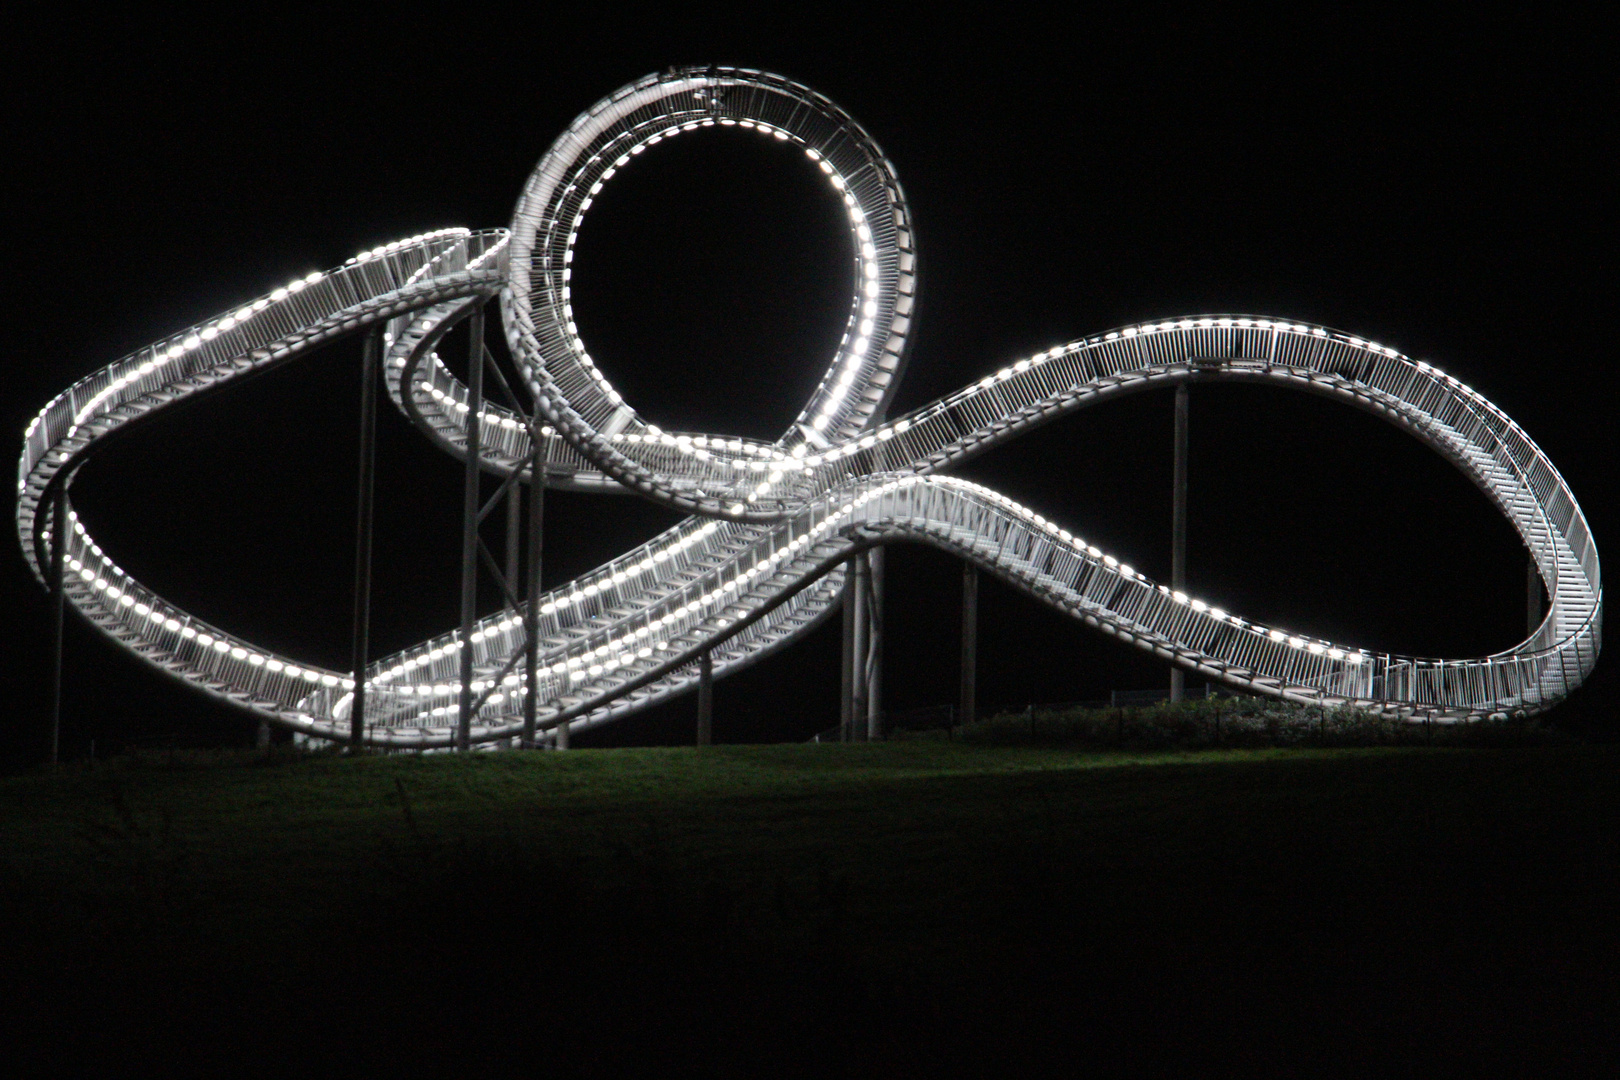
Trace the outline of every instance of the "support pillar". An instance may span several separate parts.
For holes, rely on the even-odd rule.
[[[978,572],[971,563],[963,563],[961,652],[960,671],[960,695],[958,715],[958,723],[967,724],[976,720],[976,665],[978,586]]]
[[[700,656],[699,679],[697,699],[697,719],[696,744],[700,747],[708,747],[712,741],[713,683],[712,652],[706,649]]]
[[[862,741],[865,733],[865,722],[868,706],[869,685],[866,677],[868,648],[869,617],[868,602],[871,593],[868,582],[870,570],[867,553],[863,551],[852,559],[854,584],[852,595],[854,606],[852,631],[848,646],[851,661],[850,684],[851,688],[850,707],[849,741]]]
[[[506,531],[505,564],[504,568],[507,584],[514,596],[518,593],[520,586],[519,569],[520,565],[522,508],[522,492],[520,483],[514,482],[509,488],[506,503]]]
[[[883,590],[885,549],[878,545],[867,552],[867,654],[865,663],[866,695],[865,741],[881,741],[883,737],[882,686],[884,635],[884,619]]]
[[[1172,548],[1171,586],[1173,590],[1185,591],[1186,582],[1187,483],[1188,451],[1188,386],[1185,381],[1177,385],[1175,396]],[[1170,700],[1175,703],[1184,699],[1184,671],[1179,667],[1171,667]]]
[[[533,749],[535,744],[538,696],[538,611],[542,585],[543,523],[545,489],[542,445],[537,419],[531,431],[533,450],[530,461],[531,477],[529,492],[527,575],[524,615],[525,649],[525,693],[523,734],[521,744],[524,749]],[[557,744],[559,749],[566,748],[567,732],[565,724],[558,727]]]
[[[855,593],[856,574],[855,569],[856,557],[851,557],[844,565],[845,580],[842,590],[842,630],[840,668],[841,673],[839,742],[847,742],[852,740],[854,717],[854,672],[855,668],[854,635],[857,603]]]
[[[1527,572],[1526,609],[1526,627],[1527,637],[1534,634],[1539,627],[1543,618],[1542,609],[1542,582],[1539,569],[1533,556],[1529,560]]]
[[[357,520],[352,631],[351,667],[354,688],[351,703],[349,751],[354,754],[362,753],[366,702],[365,673],[369,648],[369,625],[374,517],[376,396],[382,339],[382,326],[377,324],[367,333],[363,343],[359,459],[357,493]],[[260,745],[268,746],[268,727],[261,732]]]
[[[53,673],[49,759],[53,770],[59,762],[63,675],[65,594],[65,571],[68,530],[67,511],[68,477],[63,477],[55,492],[52,502],[52,525],[50,577],[49,584],[52,615]]]
[[[455,749],[464,752],[469,751],[473,706],[472,686],[474,661],[472,636],[476,619],[478,520],[480,493],[481,417],[483,410],[483,383],[484,311],[480,302],[468,319],[470,340],[468,378],[468,402],[462,533],[460,656],[461,681]]]

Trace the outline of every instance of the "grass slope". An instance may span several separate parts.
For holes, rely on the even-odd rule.
[[[345,1064],[408,1074],[456,1061],[601,1071],[702,1060],[721,1073],[814,1073],[859,1063],[900,1075],[1049,1064],[1089,1071],[1182,1059],[1248,1072],[1518,1065],[1537,1071],[1588,1067],[1612,1052],[1619,960],[1612,908],[1620,878],[1620,753],[1612,748],[1272,750],[1134,753],[916,742],[865,746],[759,746],[452,757],[123,759],[80,770],[0,780],[0,998],[12,1056],[50,1067],[154,1057],[185,1067],[274,1072]]]

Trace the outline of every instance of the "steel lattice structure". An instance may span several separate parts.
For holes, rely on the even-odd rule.
[[[75,468],[129,425],[255,371],[294,360],[337,336],[382,326],[386,392],[413,423],[450,452],[517,483],[595,491],[625,489],[693,515],[664,534],[567,584],[481,620],[469,637],[448,633],[365,667],[365,741],[408,748],[454,745],[465,650],[471,650],[472,742],[518,736],[528,700],[540,733],[607,722],[692,689],[705,657],[722,676],[794,640],[837,606],[851,555],[888,540],[920,541],[949,551],[1105,633],[1249,693],[1440,720],[1540,713],[1562,699],[1592,671],[1601,643],[1601,565],[1584,517],[1562,476],[1520,427],[1467,385],[1387,347],[1319,326],[1269,318],[1210,315],[1130,326],[1041,351],[899,419],[881,420],[902,370],[915,293],[913,232],[896,172],[864,129],[825,97],[778,76],[743,69],[675,70],[628,85],[583,113],[553,145],[523,188],[510,230],[432,232],[378,248],[143,349],[88,376],[51,401],[27,428],[18,476],[17,530],[34,574],[49,585],[55,544],[52,507],[62,507],[64,595],[97,628],[153,665],[221,699],[314,737],[347,738],[354,699],[353,673],[323,670],[261,648],[179,610],[111,563],[74,515],[64,493]],[[953,466],[1054,417],[1112,397],[1196,378],[1278,384],[1341,400],[1399,426],[1458,466],[1501,509],[1524,539],[1551,599],[1545,620],[1523,643],[1495,655],[1466,659],[1419,658],[1376,652],[1256,624],[1153,581],[1054,522],[986,488],[946,475]],[[855,245],[853,302],[842,341],[820,385],[786,434],[774,443],[664,431],[642,419],[594,365],[573,321],[570,285],[578,226],[601,187],[651,144],[714,125],[740,127],[799,146],[841,197]],[[447,331],[498,295],[510,349],[533,397],[534,417],[491,404],[469,409],[469,391],[434,351]],[[532,692],[522,659],[531,632],[536,643]]]

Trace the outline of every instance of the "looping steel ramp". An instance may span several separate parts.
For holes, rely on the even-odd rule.
[[[666,533],[540,597],[535,692],[540,730],[603,724],[692,689],[704,652],[718,677],[756,661],[814,626],[838,604],[845,560],[867,546],[903,538],[943,548],[1105,633],[1243,691],[1322,705],[1348,704],[1403,717],[1446,720],[1538,714],[1564,698],[1593,670],[1601,642],[1601,571],[1588,526],[1564,479],[1524,431],[1482,396],[1436,368],[1350,334],[1273,317],[1203,316],[1134,325],[1037,352],[907,416],[879,423],[904,367],[916,285],[911,223],[895,170],[857,122],[817,92],[761,71],[712,68],[672,71],[625,87],[582,114],[548,151],[524,187],[510,230],[442,230],[378,248],[153,344],[90,375],[50,401],[27,428],[18,473],[17,525],[25,557],[42,583],[51,569],[54,494],[90,455],[163,409],[367,327],[386,326],[385,384],[396,406],[445,450],[466,458],[469,392],[434,352],[450,327],[498,295],[511,350],[538,410],[533,418],[486,402],[478,419],[481,468],[529,484],[537,437],[546,486],[640,495],[694,515]],[[1545,620],[1522,644],[1492,656],[1457,659],[1403,657],[1255,623],[1152,581],[1063,526],[984,487],[945,475],[957,464],[1040,423],[1106,398],[1187,380],[1281,384],[1342,401],[1399,426],[1450,460],[1500,508],[1523,538],[1551,598]],[[719,435],[666,432],[643,420],[593,363],[573,319],[570,278],[579,225],[601,187],[649,146],[695,129],[735,125],[800,148],[842,199],[854,243],[853,298],[845,332],[824,378],[785,436],[771,444]],[[311,736],[343,739],[350,729],[353,677],[268,651],[180,610],[114,566],[68,507],[64,595],[94,626],[148,662],[220,699]],[[424,748],[454,745],[463,642],[451,632],[371,664],[365,672],[364,738],[373,744]],[[472,636],[474,691],[483,698],[470,738],[483,743],[518,735],[526,692],[522,606],[483,619]]]

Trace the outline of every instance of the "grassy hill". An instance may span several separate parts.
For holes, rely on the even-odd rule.
[[[767,746],[349,759],[215,755],[133,758],[0,781],[0,1004],[12,1056],[51,1067],[160,1058],[177,1067],[276,1072],[345,1065],[404,1076],[459,1061],[530,1071],[542,1063],[604,1072],[701,1060],[718,1073],[884,1071],[905,1076],[1054,1064],[1088,1071],[1178,1060],[1253,1072],[1521,1065],[1540,1072],[1586,1065],[1613,1051],[1620,952],[1612,911],[1620,879],[1620,751],[1613,748],[1220,750],[1139,753],[915,741],[877,745]]]

